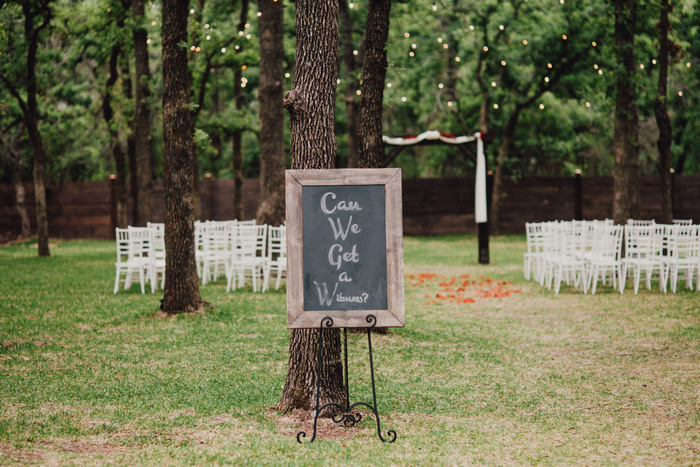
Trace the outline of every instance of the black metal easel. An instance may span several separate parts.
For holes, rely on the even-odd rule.
[[[354,426],[361,421],[362,415],[358,412],[353,413],[354,409],[359,406],[364,406],[373,411],[376,420],[378,436],[382,442],[394,442],[396,438],[396,432],[393,430],[387,430],[388,440],[382,436],[381,427],[377,406],[371,337],[371,329],[376,326],[377,319],[374,315],[370,314],[365,318],[369,326],[367,327],[368,347],[371,375],[373,401],[372,405],[365,402],[357,402],[350,405],[349,390],[348,361],[347,342],[347,328],[344,328],[344,360],[345,384],[346,398],[348,402],[347,407],[335,402],[326,403],[321,407],[319,407],[320,399],[320,380],[322,361],[323,327],[332,327],[334,320],[330,317],[325,317],[321,321],[318,344],[318,352],[316,382],[316,408],[314,418],[314,428],[313,435],[310,442],[314,441],[316,437],[319,414],[327,407],[336,407],[341,413],[338,415],[333,415],[332,420],[336,423],[342,423],[346,426]],[[302,444],[302,438],[306,437],[305,431],[300,431],[297,435],[297,441]]]

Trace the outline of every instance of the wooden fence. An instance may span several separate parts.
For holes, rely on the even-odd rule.
[[[612,217],[613,182],[611,177],[553,177],[545,178],[506,179],[503,184],[504,196],[501,211],[500,230],[504,233],[524,233],[525,222],[576,218],[599,219]],[[403,183],[403,209],[404,231],[405,235],[430,235],[475,232],[474,215],[474,179],[405,179]],[[99,182],[72,182],[47,186],[47,206],[50,236],[60,238],[114,238],[113,216],[114,202],[109,181]],[[204,179],[200,184],[203,219],[224,220],[233,218],[233,180]],[[694,218],[696,223],[700,222],[700,175],[684,175],[674,177],[674,218]],[[0,188],[0,239],[12,238],[20,232],[20,220],[15,207],[14,186],[4,183]],[[656,178],[642,178],[640,185],[640,218],[661,219],[660,200],[660,181]],[[258,179],[246,179],[243,186],[244,215],[246,219],[255,217],[259,192]],[[162,181],[155,181],[154,186],[154,221],[162,222],[164,218]],[[33,185],[26,184],[26,203],[33,229],[35,224]]]

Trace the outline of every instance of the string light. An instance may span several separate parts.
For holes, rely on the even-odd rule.
[[[526,40],[524,40],[522,41],[523,45],[527,45],[528,43],[528,41]]]
[[[444,86],[443,83],[439,83],[438,86],[439,89],[443,89]]]
[[[248,23],[246,23],[244,27],[245,29],[246,27],[246,29],[250,27],[250,24]]]
[[[147,39],[147,44],[151,44],[151,39]]]
[[[238,35],[241,36],[245,35],[244,34],[244,32],[243,31],[239,31]]]
[[[491,86],[494,87],[498,86],[497,85],[497,84],[494,80],[492,83],[491,81]]]
[[[438,37],[437,40],[438,43],[442,43],[443,41],[442,37]]]
[[[470,31],[474,31],[475,27],[473,25],[469,25],[469,29]]]
[[[549,77],[545,77],[544,80],[546,83],[549,83],[550,80]]]
[[[506,61],[501,61],[501,65],[504,66],[506,66]]]
[[[591,106],[590,102],[586,102],[585,104],[587,108],[590,108]]]
[[[154,27],[156,25],[156,21],[152,21],[151,25],[152,24]]]
[[[498,104],[494,104],[493,107],[494,109],[498,109],[499,108]]]
[[[484,52],[488,52],[488,50],[489,50],[487,46],[483,46],[483,50]]]
[[[655,65],[656,65],[657,62],[656,59],[652,59],[652,64]]]
[[[597,70],[598,70],[599,66],[596,64],[594,64],[593,68]]]
[[[225,53],[227,49],[225,48],[227,47],[222,47],[221,50],[222,53]]]
[[[432,7],[432,9],[433,11],[437,11],[437,5],[434,3]]]
[[[240,50],[240,46],[239,45],[235,45],[235,50]]]
[[[194,8],[190,9],[190,14],[194,14],[195,12]]]
[[[540,104],[539,107],[542,111],[545,107],[544,104]]]
[[[499,30],[503,31],[504,29],[504,25],[499,25]]]
[[[288,72],[286,73],[285,74],[285,78],[290,78],[290,73]]]
[[[202,50],[201,49],[200,47],[196,47],[195,50],[196,53],[198,53]]]
[[[251,39],[251,35],[249,34],[247,34],[246,37],[246,39]]]
[[[241,69],[244,70],[248,69],[247,68],[247,65],[242,65]]]
[[[357,96],[361,95],[361,90],[356,90],[356,95],[359,95]]]
[[[644,69],[644,64],[640,64],[639,67],[640,69]]]
[[[414,43],[411,45],[412,49],[416,49],[417,48],[417,44]]]
[[[402,96],[401,100],[402,102],[406,102],[407,100],[408,99],[404,96]]]
[[[593,47],[596,47],[597,46],[597,42],[595,41],[593,41],[592,44]]]
[[[415,55],[413,51],[410,51],[409,54],[410,57],[413,57]]]
[[[205,30],[206,29],[210,28],[210,25],[209,24],[205,24],[204,28],[205,26]]]
[[[349,8],[352,9],[354,9],[354,3],[352,2],[349,3]]]
[[[392,83],[390,82],[388,82],[386,86],[388,87],[386,88],[390,88],[392,87]]]
[[[598,70],[598,74],[601,75],[603,74],[603,71],[602,70]]]
[[[207,35],[206,38],[206,40],[211,40],[211,36],[209,35]]]
[[[569,39],[568,38],[567,35],[562,35],[562,39],[565,40]]]
[[[261,17],[262,15],[262,14],[259,10],[256,15],[257,17]]]
[[[462,61],[461,60],[459,56],[457,56],[456,58],[455,56],[455,61],[458,62]]]
[[[194,51],[196,47],[193,45],[192,45],[190,49],[192,51]]]
[[[409,38],[410,36],[410,35],[407,31],[404,35],[404,37]]]
[[[690,62],[687,62],[686,65],[689,69],[691,65]]]
[[[353,50],[353,55],[356,56],[357,56],[359,52],[357,51],[359,50]]]
[[[443,48],[446,49],[449,47],[448,44],[443,44]]]
[[[551,69],[553,67],[551,63],[548,63],[547,66],[547,68]]]
[[[683,96],[683,92],[682,91],[678,91],[678,96],[681,97]]]
[[[448,101],[447,105],[450,107],[454,106],[453,105],[452,101]]]

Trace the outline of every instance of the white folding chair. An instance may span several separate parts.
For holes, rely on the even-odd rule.
[[[165,255],[164,228],[164,224],[146,223],[150,231],[150,239],[149,243],[150,249],[149,253],[150,267],[150,277],[152,294],[158,287],[158,281],[160,276],[160,287],[164,290],[166,264]]]
[[[116,272],[114,291],[116,295],[123,275],[124,291],[130,288],[133,280],[137,278],[140,284],[142,294],[145,294],[145,285],[146,275],[149,269],[147,263],[148,259],[147,255],[148,243],[140,230],[135,230],[132,226],[125,229],[117,228],[115,230],[117,242],[117,260],[115,264]]]
[[[673,225],[689,226],[693,224],[693,220],[691,219],[672,219]]]
[[[544,223],[526,223],[526,233],[527,251],[523,255],[524,277],[527,281],[532,277],[535,281],[539,279],[540,269],[540,263],[542,261],[545,250],[545,227]]]
[[[663,277],[663,264],[660,258],[662,238],[664,230],[662,226],[656,225],[634,226],[629,224],[625,228],[625,256],[622,261],[622,280],[620,284],[621,292],[624,291],[626,277],[631,273],[633,280],[634,293],[638,295],[639,285],[644,274],[647,289],[652,290],[651,281],[656,271],[659,278]]]
[[[254,293],[259,291],[258,280],[264,280],[264,273],[266,269],[267,257],[265,252],[267,240],[267,225],[240,225],[240,223],[236,226],[237,234],[235,237],[235,247],[230,256],[230,260],[227,271],[227,291],[241,287],[244,285],[246,277],[250,277],[252,282]],[[259,288],[262,288],[262,281]]]
[[[283,225],[277,227],[268,226],[268,240],[266,270],[264,276],[263,292],[269,290],[269,282],[271,274],[274,271],[276,279],[275,290],[279,289],[282,276],[286,276],[287,259],[286,258],[286,227]]]
[[[209,282],[217,281],[220,272],[225,273],[230,259],[231,231],[230,224],[226,222],[208,221],[203,223],[202,236],[201,271],[202,286]]]
[[[607,276],[610,273],[612,285],[622,293],[624,289],[623,268],[621,258],[621,248],[622,242],[623,226],[619,225],[598,225],[594,230],[594,247],[591,254],[587,259],[587,278],[588,284],[584,287],[584,291],[590,289],[592,294],[595,294],[599,278],[605,285]]]
[[[667,269],[666,278],[670,279],[671,292],[676,293],[679,276],[685,279],[687,288],[692,290],[693,286],[693,276],[698,268],[698,259],[700,256],[700,240],[698,236],[698,226],[686,225],[674,225],[669,230],[668,253],[665,258],[665,265]]]
[[[585,261],[582,255],[582,232],[576,225],[570,222],[562,222],[556,228],[554,253],[552,259],[552,277],[554,289],[557,295],[560,291],[561,283],[564,282],[575,287],[580,287],[585,289]]]
[[[628,219],[627,221],[627,225],[632,226],[648,226],[655,225],[656,223],[654,219],[645,220],[633,219]]]

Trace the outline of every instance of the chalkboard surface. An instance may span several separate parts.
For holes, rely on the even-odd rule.
[[[287,170],[285,174],[286,195],[287,279],[287,328],[317,328],[321,326],[344,327],[403,327],[404,323],[401,178],[400,169],[307,169],[303,170]]]
[[[384,185],[346,185],[342,186],[307,186],[302,188],[303,230],[304,310],[387,310],[387,287],[385,205]]]

